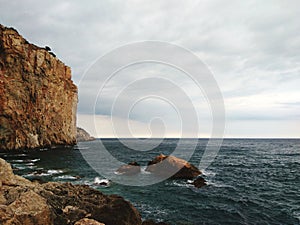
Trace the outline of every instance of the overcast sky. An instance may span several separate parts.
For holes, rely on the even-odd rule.
[[[225,137],[300,137],[300,1],[221,1],[217,0],[191,1],[67,1],[56,0],[45,1],[0,1],[0,24],[14,27],[30,42],[40,46],[50,45],[57,57],[72,68],[74,82],[78,84],[84,73],[97,58],[120,46],[137,41],[150,40],[157,40],[179,45],[193,52],[210,68],[223,94],[226,112],[226,126]],[[113,137],[113,132],[109,107],[115,99],[117,91],[129,86],[129,94],[123,96],[124,101],[135,95],[142,95],[149,90],[162,95],[166,92],[182,101],[181,107],[188,107],[176,88],[167,83],[148,79],[154,77],[167,78],[179,86],[189,97],[197,112],[199,123],[199,137],[210,137],[211,119],[209,108],[204,96],[182,72],[168,66],[145,63],[126,68],[118,73],[105,88],[103,98],[96,107],[96,126],[103,128],[100,135],[94,133],[89,119],[91,115],[85,110],[89,103],[88,90],[79,89],[80,101],[78,112],[78,125],[86,129],[97,136]],[[121,124],[128,122],[135,136],[146,136],[157,131],[158,136],[164,131],[164,135],[170,137],[180,136],[180,119],[173,108],[165,100],[149,98],[135,105],[127,119],[121,116],[122,107],[112,115],[115,122]],[[137,85],[128,85],[133,81],[145,81]],[[122,136],[127,136],[126,131],[117,131]],[[93,87],[93,80],[91,80],[91,92],[97,91]],[[163,124],[159,120],[155,122],[152,118],[160,118]],[[188,124],[193,121],[182,121]]]

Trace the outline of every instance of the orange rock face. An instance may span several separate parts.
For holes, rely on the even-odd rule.
[[[196,167],[188,162],[184,160],[170,155],[171,156],[168,156],[161,154],[157,156],[153,159],[153,160],[149,162],[146,171],[147,171],[155,174],[164,176],[169,174],[173,174],[172,178],[176,178],[191,179],[196,177],[201,174],[201,171]]]
[[[10,150],[11,149],[32,148],[62,144],[76,144],[76,123],[77,97],[77,88],[71,80],[71,69],[43,48],[41,48],[27,42],[16,30],[0,25],[0,149]]]

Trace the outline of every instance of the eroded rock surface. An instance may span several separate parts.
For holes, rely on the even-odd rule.
[[[46,50],[29,43],[14,29],[5,27],[0,24],[0,149],[11,150],[9,149],[32,148],[62,144],[71,145],[76,143],[76,120],[77,98],[77,88],[71,80],[71,69]]]
[[[137,174],[141,172],[141,168],[139,164],[136,162],[131,162],[126,165],[123,165],[119,168],[118,169],[116,172],[117,172],[124,175],[133,175]]]
[[[19,224],[26,225],[46,225],[55,224],[59,225],[80,224],[131,225],[141,225],[142,221],[139,213],[130,203],[119,196],[115,195],[106,195],[85,185],[73,185],[70,183],[62,183],[52,182],[41,184],[35,182],[31,182],[24,178],[14,175],[9,164],[0,158],[0,224],[7,225]]]
[[[198,168],[186,161],[182,159],[172,156],[168,156],[161,154],[160,154],[148,163],[146,170],[157,175],[165,176],[169,174],[175,174],[171,177],[176,178],[191,179],[196,177],[201,174],[201,172]]]

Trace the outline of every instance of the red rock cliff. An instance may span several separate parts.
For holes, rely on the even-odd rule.
[[[41,48],[27,42],[16,30],[0,25],[0,149],[9,149],[32,148],[61,144],[72,144],[76,143],[76,121],[77,99],[77,88],[71,80],[71,69],[43,48]]]

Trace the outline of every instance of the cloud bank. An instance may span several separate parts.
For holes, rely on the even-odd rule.
[[[0,0],[0,24],[14,27],[29,41],[41,46],[49,45],[59,58],[72,68],[74,81],[78,84],[84,73],[98,57],[119,46],[140,40],[159,40],[176,44],[191,50],[211,69],[223,93],[226,109],[227,126],[226,137],[300,137],[300,19],[300,1],[232,1],[228,2],[216,0],[192,1],[80,1],[6,1]],[[131,81],[143,77],[159,76],[168,78],[180,85],[190,98],[197,110],[199,121],[199,136],[209,137],[211,128],[209,107],[204,97],[183,74],[168,67],[144,64],[132,67],[120,72],[105,88],[105,94],[102,105],[96,106],[98,126],[108,127],[103,136],[114,136],[107,119],[110,113],[109,108],[115,93]],[[151,99],[142,103],[135,108],[129,118],[116,118],[131,122],[137,136],[149,135],[149,119],[158,113],[164,120],[167,128],[165,136],[180,136],[180,125],[175,112],[161,101]],[[179,93],[163,83],[152,82],[131,88],[130,93],[142,93],[147,89],[165,92],[175,96]],[[87,115],[84,108],[90,106],[88,91],[93,91],[93,85],[97,87],[91,79],[91,90],[78,90],[84,104],[80,104],[78,120],[79,125],[89,130],[91,125],[84,124]]]

